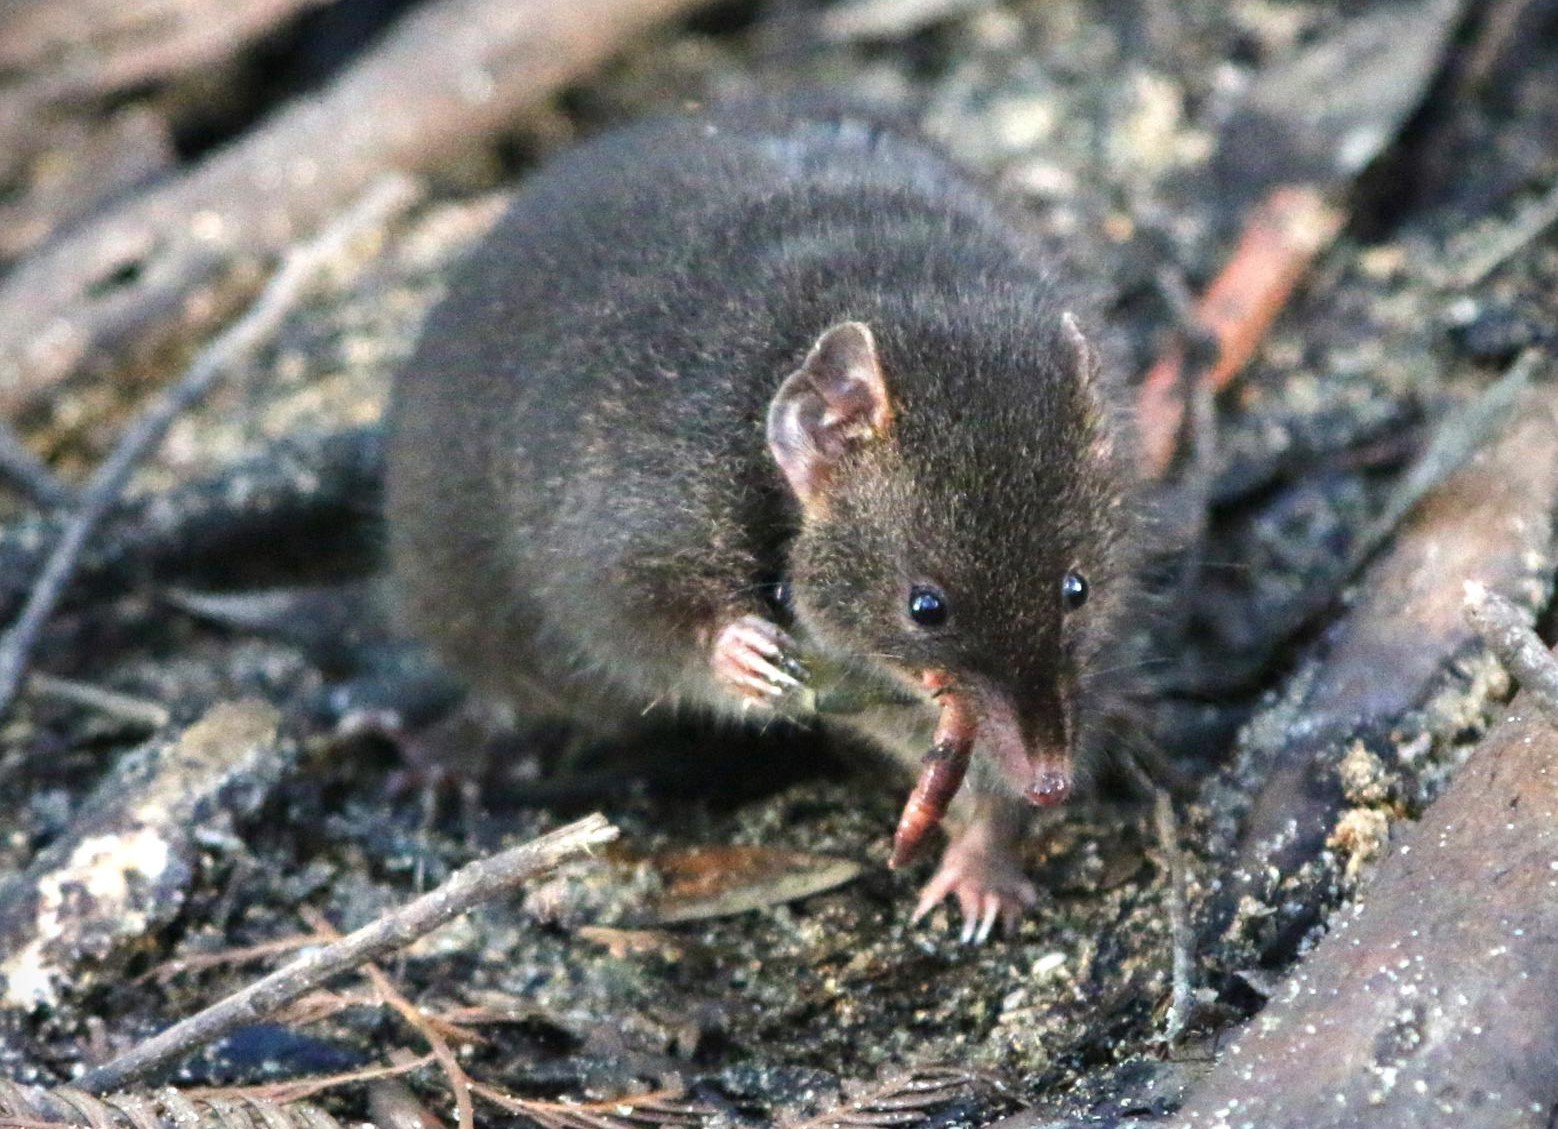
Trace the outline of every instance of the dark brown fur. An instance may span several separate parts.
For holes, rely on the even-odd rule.
[[[915,683],[920,670],[939,669],[998,688],[1028,749],[1074,748],[1087,715],[1081,677],[1113,620],[1131,536],[1114,394],[1079,354],[1061,319],[1064,307],[1029,240],[981,189],[920,141],[855,116],[802,114],[771,105],[654,122],[591,141],[535,175],[455,278],[394,390],[389,491],[393,554],[410,622],[476,684],[529,710],[577,710],[584,697],[602,692],[636,711],[653,702],[685,702],[732,714],[741,707],[708,673],[712,632],[742,614],[771,615],[764,586],[785,577],[807,643]],[[849,319],[871,327],[892,406],[889,434],[850,453],[830,477],[824,505],[804,511],[776,467],[763,430],[770,400],[826,329]],[[920,629],[904,613],[907,586],[929,578],[946,590],[953,615],[943,630]],[[1058,585],[1069,568],[1086,574],[1094,597],[1081,611],[1062,613]],[[971,778],[1018,793],[1022,784],[977,763]],[[924,748],[891,750],[916,763]]]

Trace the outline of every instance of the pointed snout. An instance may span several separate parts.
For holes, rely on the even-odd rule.
[[[1039,701],[1020,709],[1010,694],[985,682],[959,679],[956,692],[966,698],[977,721],[978,742],[974,756],[985,758],[1005,788],[1038,807],[1054,807],[1066,801],[1074,788],[1069,728],[1062,703]],[[926,677],[926,686],[934,691],[943,682]]]
[[[1069,754],[1063,753],[1057,756],[1049,755],[1036,758],[1032,780],[1024,792],[1024,798],[1036,806],[1045,807],[1058,806],[1069,798],[1072,788],[1072,774]]]

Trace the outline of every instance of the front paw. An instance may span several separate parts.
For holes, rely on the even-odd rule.
[[[1015,933],[1025,912],[1038,902],[1038,890],[1025,876],[1014,852],[982,843],[974,844],[959,839],[949,846],[935,875],[922,891],[910,921],[917,923],[946,898],[954,897],[959,905],[963,921],[959,939],[965,943],[982,944],[988,939],[998,920],[1008,934]]]
[[[746,703],[776,708],[800,698],[809,674],[797,657],[798,646],[790,636],[775,624],[757,615],[746,615],[726,625],[715,639],[710,661],[715,677],[724,687],[740,696]]]

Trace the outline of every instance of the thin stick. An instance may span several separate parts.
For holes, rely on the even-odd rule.
[[[182,1091],[184,1096],[193,1100],[217,1098],[254,1099],[285,1106],[301,1102],[332,1089],[404,1075],[432,1064],[435,1060],[431,1054],[422,1056],[411,1055],[386,1065],[378,1065],[330,1075],[306,1075],[277,1082],[246,1086],[194,1088]]]
[[[135,697],[90,684],[35,672],[28,677],[28,687],[33,694],[52,698],[118,718],[153,731],[161,730],[170,723],[171,713],[159,703]]]
[[[819,14],[818,26],[823,36],[832,41],[845,42],[860,40],[888,40],[904,38],[932,25],[968,15],[993,5],[993,0],[849,0]]]
[[[455,1101],[459,1129],[475,1129],[470,1077],[460,1064],[449,1039],[450,1035],[474,1041],[481,1037],[450,1024],[437,1022],[425,1014],[401,992],[390,978],[377,964],[370,962],[364,965],[362,970],[372,984],[380,999],[422,1036],[446,1077]],[[301,913],[306,923],[318,933],[338,940],[340,935],[322,914],[310,907],[302,907]]]
[[[1468,621],[1511,674],[1519,681],[1523,698],[1529,698],[1552,724],[1558,725],[1558,660],[1529,624],[1529,616],[1508,599],[1492,591],[1479,581],[1466,581],[1465,586],[1465,613]]]
[[[1505,230],[1486,240],[1481,253],[1454,272],[1450,280],[1451,286],[1467,290],[1477,285],[1536,240],[1558,221],[1558,183],[1555,183],[1546,195],[1520,212]]]
[[[250,309],[209,344],[174,385],[167,389],[128,428],[93,477],[80,504],[46,562],[19,616],[0,641],[0,716],[4,716],[15,699],[37,641],[70,580],[85,544],[107,513],[114,507],[140,461],[158,446],[175,419],[201,400],[219,379],[274,332],[317,273],[340,258],[352,240],[410,206],[415,194],[413,182],[399,176],[382,179],[352,208],[317,238],[295,248]]]
[[[1239,243],[1195,307],[1195,322],[1217,343],[1218,353],[1204,380],[1213,392],[1220,391],[1255,354],[1266,334],[1318,254],[1326,248],[1342,228],[1345,213],[1327,203],[1321,191],[1309,185],[1281,185],[1272,190],[1248,218]],[[1138,412],[1146,470],[1154,477],[1161,477],[1170,464],[1185,412],[1180,374],[1185,362],[1183,343],[1174,342],[1148,373],[1138,392]]]
[[[1194,1002],[1194,937],[1189,918],[1186,863],[1180,846],[1178,827],[1171,797],[1162,788],[1154,788],[1154,812],[1156,833],[1169,870],[1169,906],[1172,955],[1171,996],[1162,1040],[1171,1046],[1182,1036],[1189,1022]]]
[[[50,510],[68,507],[76,501],[75,491],[61,481],[31,450],[11,428],[0,424],[0,476],[14,485],[41,509]]]
[[[478,905],[501,896],[572,857],[615,839],[619,831],[596,813],[531,842],[472,863],[456,872],[442,886],[327,946],[307,954],[82,1076],[75,1085],[88,1092],[101,1093],[116,1089],[287,1004],[336,975],[401,948]]]
[[[130,982],[135,986],[151,981],[166,986],[174,979],[187,973],[222,967],[228,967],[294,952],[298,949],[320,944],[322,940],[317,934],[308,934],[283,937],[246,947],[170,960],[152,968]]]

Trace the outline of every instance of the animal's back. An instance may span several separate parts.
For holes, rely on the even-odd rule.
[[[455,276],[394,389],[389,488],[393,553],[411,622],[467,674],[513,698],[569,686],[581,668],[649,694],[676,680],[680,651],[644,627],[690,616],[695,609],[655,606],[656,599],[717,603],[725,590],[774,573],[788,518],[780,480],[764,445],[763,417],[778,382],[841,310],[864,320],[893,317],[895,304],[929,300],[949,307],[1010,277],[1031,286],[1025,246],[977,189],[930,146],[850,112],[802,117],[781,106],[757,106],[652,122],[589,142],[537,173]]]

